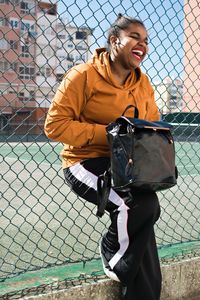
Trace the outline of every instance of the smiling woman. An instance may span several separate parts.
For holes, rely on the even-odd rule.
[[[116,79],[121,85],[125,82],[131,71],[131,69],[137,68],[144,59],[148,51],[148,35],[146,29],[144,25],[140,20],[134,19],[134,20],[128,17],[124,17],[120,14],[118,18],[109,31],[108,36],[108,45],[110,46],[111,60],[111,66],[112,72]]]
[[[106,133],[106,126],[121,116],[126,107],[130,105],[137,107],[139,112],[139,118],[151,121],[159,121],[159,113],[155,102],[153,89],[148,78],[140,69],[140,65],[148,51],[148,35],[144,24],[139,20],[125,16],[120,14],[108,32],[108,49],[102,48],[96,49],[92,58],[86,63],[75,66],[67,72],[56,93],[48,112],[45,124],[45,132],[48,137],[65,145],[61,152],[64,175],[67,183],[75,193],[87,201],[98,204],[97,185],[98,176],[106,171],[110,163],[110,153]],[[105,273],[108,277],[121,282],[122,287],[121,300],[160,300],[161,274],[153,226],[159,217],[160,207],[156,193],[152,192],[138,191],[134,189],[124,192],[119,192],[111,189],[108,203],[106,208],[110,215],[111,224],[100,245],[100,252]],[[131,116],[131,110],[126,116]]]

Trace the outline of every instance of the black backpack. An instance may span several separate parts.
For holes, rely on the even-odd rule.
[[[174,140],[171,131],[172,127],[169,123],[161,121],[152,122],[141,119],[138,118],[138,109],[130,104],[125,110],[121,117],[120,117],[114,122],[109,124],[106,129],[111,153],[111,161],[110,168],[103,174],[99,176],[97,185],[99,202],[97,215],[102,217],[108,198],[111,186],[115,191],[130,191],[132,188],[140,190],[153,191],[159,191],[171,188],[176,185],[178,176],[175,164],[175,153]],[[133,106],[135,111],[133,119],[125,116],[125,112]]]

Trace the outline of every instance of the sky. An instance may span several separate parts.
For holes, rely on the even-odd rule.
[[[183,20],[184,16],[183,5],[183,0],[58,0],[58,14],[62,17],[63,21],[68,22],[78,27],[86,26],[93,29],[92,45],[90,49],[92,53],[96,47],[104,47],[106,43],[106,33],[110,26],[115,20],[118,13],[141,19],[144,23],[149,33],[149,53],[142,65],[142,69],[150,76],[152,81],[160,81],[166,77],[169,76],[173,78],[182,78],[183,68],[183,64],[182,60],[183,56]]]

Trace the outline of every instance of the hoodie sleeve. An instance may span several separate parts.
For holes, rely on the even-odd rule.
[[[45,133],[49,138],[62,143],[70,145],[76,147],[81,147],[88,144],[105,144],[107,143],[105,127],[104,125],[96,124],[90,124],[85,122],[80,122],[80,115],[86,103],[87,99],[87,72],[83,70],[82,71],[77,68],[72,68],[66,75],[58,88],[52,103],[49,108],[45,122],[44,129]]]

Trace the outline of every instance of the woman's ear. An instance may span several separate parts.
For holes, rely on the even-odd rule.
[[[110,43],[111,47],[116,47],[117,44],[119,39],[118,38],[118,37],[112,35],[110,38]]]

